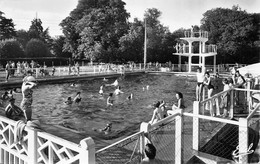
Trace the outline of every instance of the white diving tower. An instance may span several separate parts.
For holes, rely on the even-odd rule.
[[[179,38],[188,42],[188,46],[183,43],[181,44],[177,43],[175,47],[176,49],[176,53],[173,53],[173,55],[178,55],[179,57],[179,62],[178,60],[179,66],[179,71],[181,71],[181,56],[188,57],[188,72],[191,72],[192,70],[192,66],[197,66],[202,68],[202,71],[205,71],[205,58],[213,56],[214,58],[213,64],[214,66],[214,73],[216,73],[216,60],[217,50],[217,46],[212,44],[208,45],[206,45],[206,43],[208,40],[208,32],[206,31],[202,31],[200,30],[199,32],[187,31],[184,32],[184,38]],[[194,53],[194,48],[192,44],[194,42],[199,42],[199,51],[198,53]],[[199,62],[197,63],[192,63],[192,57],[199,57]]]

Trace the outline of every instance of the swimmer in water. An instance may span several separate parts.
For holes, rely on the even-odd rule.
[[[68,97],[66,101],[64,103],[68,105],[73,103],[73,102],[71,97]]]
[[[118,88],[114,91],[115,95],[119,95],[121,93],[125,93],[121,91],[121,87],[119,86],[116,87]]]
[[[77,93],[73,101],[76,103],[79,103],[80,102],[82,98],[80,96],[81,92],[77,92]]]
[[[107,99],[107,106],[113,106],[113,100],[111,99],[113,95],[113,93],[110,93],[108,98]]]
[[[100,87],[99,94],[102,96],[104,93],[103,89],[104,85],[103,85],[101,86]]]
[[[106,125],[107,126],[102,129],[92,129],[95,131],[102,133],[104,132],[106,134],[110,133],[112,129],[112,123],[109,123]]]
[[[130,96],[127,97],[128,100],[133,99],[133,94],[131,92]]]
[[[119,85],[117,84],[119,84],[117,79],[113,82],[115,83],[110,84],[106,84],[106,86],[115,86],[115,87]]]

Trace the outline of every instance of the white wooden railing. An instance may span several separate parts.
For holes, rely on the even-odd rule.
[[[16,136],[16,128],[15,126],[16,122],[7,118],[0,116],[0,164],[35,164],[39,163],[44,164],[51,164],[55,163],[60,164],[68,164],[72,163],[87,164],[94,163],[95,155],[95,147],[94,141],[90,138],[84,139],[78,144],[65,140],[61,138],[29,127],[25,127],[23,137],[23,141],[19,143],[14,142]]]

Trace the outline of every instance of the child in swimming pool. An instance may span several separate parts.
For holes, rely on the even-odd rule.
[[[103,87],[105,86],[103,85],[101,86],[100,87],[99,94],[102,95],[104,94]]]
[[[110,93],[108,98],[107,99],[107,106],[113,106],[113,100],[112,99],[113,93]]]
[[[73,103],[73,102],[71,97],[68,97],[66,101],[64,103],[68,105]]]
[[[115,91],[114,90],[115,95],[117,95],[121,93],[125,93],[121,91],[121,87],[119,85]]]

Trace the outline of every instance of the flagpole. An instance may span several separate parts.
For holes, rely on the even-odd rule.
[[[146,68],[146,64],[147,60],[146,62],[147,54],[147,35],[146,22],[146,17],[144,20],[145,26],[144,39],[144,69]]]

